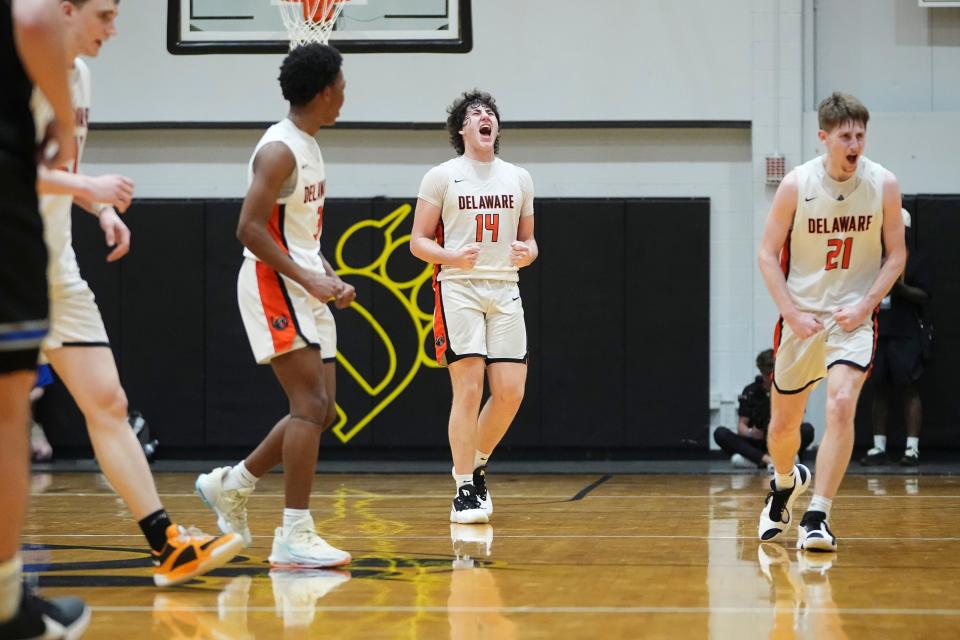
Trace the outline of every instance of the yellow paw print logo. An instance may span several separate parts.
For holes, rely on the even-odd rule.
[[[390,269],[391,258],[398,249],[406,255],[410,234],[399,235],[398,229],[411,213],[412,205],[404,204],[379,219],[369,219],[358,222],[341,235],[336,246],[333,266],[340,277],[355,276],[371,280],[389,300],[402,308],[403,326],[384,327],[362,302],[354,301],[349,307],[366,321],[382,345],[386,358],[386,365],[381,374],[363,375],[342,351],[338,350],[336,357],[338,363],[368,396],[376,400],[372,408],[365,413],[350,416],[338,403],[337,408],[338,421],[331,430],[341,442],[347,443],[365,427],[405,390],[422,366],[438,368],[433,354],[426,351],[425,342],[433,329],[433,309],[423,310],[417,303],[423,286],[431,288],[433,265],[426,265],[411,278],[391,277]],[[378,243],[383,242],[383,249],[368,265],[349,265],[344,256],[344,248],[353,238],[366,233],[378,234]],[[416,345],[406,343],[414,339],[418,340]],[[402,346],[394,341],[404,340]],[[412,357],[402,356],[411,353]]]

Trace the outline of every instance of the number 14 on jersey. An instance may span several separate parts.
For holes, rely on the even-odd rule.
[[[500,214],[494,213],[481,214],[475,215],[476,225],[476,242],[483,242],[484,231],[490,231],[490,242],[498,242],[499,222]]]

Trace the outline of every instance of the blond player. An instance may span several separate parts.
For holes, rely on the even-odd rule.
[[[160,500],[143,451],[128,422],[127,403],[94,294],[80,273],[72,246],[71,207],[75,200],[96,216],[112,250],[107,259],[118,260],[129,250],[129,230],[120,220],[115,207],[124,212],[132,199],[134,183],[121,176],[90,177],[77,173],[87,136],[90,101],[90,73],[79,55],[96,56],[104,43],[116,34],[117,0],[62,0],[60,8],[65,28],[66,60],[75,115],[76,159],[68,169],[41,170],[39,182],[40,204],[49,259],[50,331],[42,345],[42,356],[51,364],[82,411],[98,463],[106,477],[124,500],[150,545],[155,566],[153,579],[158,586],[178,584],[227,563],[243,546],[242,538],[233,534],[217,538],[172,523]],[[40,131],[53,113],[42,93],[35,92],[32,107]]]
[[[523,309],[518,286],[518,270],[532,263],[539,253],[534,234],[534,186],[528,171],[498,158],[500,119],[494,98],[485,92],[465,92],[448,109],[447,129],[458,156],[430,170],[421,182],[410,244],[412,254],[436,266],[434,327],[437,361],[449,370],[454,392],[448,430],[457,492],[450,513],[451,523],[487,523],[494,509],[486,483],[486,465],[493,451],[508,429],[523,398],[527,369],[527,344]],[[490,387],[491,396],[481,410],[485,374]]]
[[[827,428],[817,455],[815,494],[798,528],[797,549],[834,551],[838,544],[828,524],[831,507],[852,453],[854,416],[860,390],[871,365],[876,342],[875,311],[904,267],[906,255],[899,184],[892,173],[863,156],[869,112],[855,97],[836,92],[819,104],[819,138],[827,152],[789,172],[774,197],[759,251],[759,268],[781,315],[774,336],[776,358],[767,446],[776,470],[760,519],[757,536],[764,541],[778,539],[791,524],[792,503],[807,489],[812,477],[806,466],[792,464],[800,443],[800,426],[809,393],[820,380],[827,378]]]

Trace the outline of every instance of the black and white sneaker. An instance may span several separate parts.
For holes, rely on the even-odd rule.
[[[919,466],[919,454],[917,449],[906,449],[905,453],[901,459],[900,464],[902,466],[910,466],[914,467]]]
[[[22,596],[19,610],[14,618],[0,625],[0,638],[9,639],[43,638],[73,640],[80,638],[89,624],[92,612],[81,599],[70,597],[45,600],[25,589]]]
[[[784,533],[791,523],[791,509],[796,498],[806,491],[810,483],[811,477],[810,471],[805,465],[797,464],[793,467],[794,487],[781,490],[777,490],[774,477],[770,481],[770,491],[767,495],[765,505],[760,515],[758,530],[758,536],[761,541],[769,542],[777,539]]]
[[[473,482],[477,496],[482,508],[489,518],[493,513],[493,508],[492,497],[486,485],[485,474],[486,466],[484,465],[476,468],[473,472]]]
[[[807,511],[804,515],[798,528],[797,549],[813,551],[833,552],[837,550],[837,540],[828,527],[826,514],[821,511]]]
[[[476,493],[475,487],[471,484],[464,484],[459,487],[457,495],[453,500],[450,515],[450,521],[454,523],[463,524],[468,524],[487,523],[489,518],[483,509]]]

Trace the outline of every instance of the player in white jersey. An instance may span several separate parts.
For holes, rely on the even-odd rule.
[[[792,503],[810,485],[811,473],[805,466],[793,463],[800,441],[799,429],[809,394],[819,380],[827,378],[827,428],[817,453],[815,494],[798,527],[797,549],[834,551],[838,544],[826,521],[852,452],[854,419],[859,393],[871,365],[876,342],[875,316],[877,307],[903,269],[906,257],[899,185],[893,173],[862,156],[869,113],[856,97],[836,92],[819,104],[819,138],[826,148],[826,153],[796,168],[786,176],[775,194],[758,255],[761,273],[781,315],[774,336],[776,358],[767,445],[776,470],[760,519],[757,536],[764,541],[778,539],[791,524]]]
[[[458,156],[430,170],[421,183],[410,242],[412,254],[435,265],[435,298],[434,329],[437,361],[449,369],[453,390],[453,401],[448,428],[456,490],[450,515],[451,523],[487,522],[494,508],[486,482],[486,466],[491,454],[508,429],[523,399],[527,368],[527,345],[523,311],[518,284],[518,269],[534,262],[539,252],[534,235],[534,185],[528,171],[498,158],[500,119],[495,100],[488,94],[477,91],[463,93],[448,109],[447,129]],[[485,374],[492,394],[481,411]]]
[[[83,413],[96,457],[105,476],[119,493],[138,522],[150,546],[155,567],[154,580],[158,586],[178,584],[225,564],[243,547],[243,540],[236,534],[215,538],[172,523],[158,496],[144,452],[128,422],[127,401],[93,293],[80,274],[71,240],[71,208],[74,201],[98,217],[108,245],[114,247],[106,259],[119,260],[129,249],[129,230],[120,220],[116,210],[125,211],[131,202],[134,185],[128,178],[114,175],[88,177],[77,172],[85,144],[90,104],[90,72],[78,55],[97,56],[103,43],[116,34],[117,0],[64,0],[59,3],[66,30],[66,49],[74,111],[77,148],[76,161],[68,168],[41,171],[38,182],[49,262],[48,270],[51,330],[42,346],[42,354],[57,373]],[[35,92],[32,105],[39,129],[43,128],[51,110],[42,93]]]
[[[248,170],[249,186],[240,214],[237,235],[246,248],[238,282],[238,296],[242,319],[257,363],[270,364],[289,401],[290,410],[246,459],[232,467],[220,467],[197,478],[196,492],[218,516],[218,524],[224,532],[233,531],[250,540],[245,504],[258,478],[283,462],[285,497],[282,526],[276,529],[269,562],[276,567],[312,568],[342,565],[350,561],[351,554],[328,545],[317,533],[308,506],[321,433],[336,421],[335,382],[336,327],[327,303],[334,300],[340,309],[350,305],[355,296],[354,288],[341,280],[319,252],[326,187],[323,160],[315,136],[321,127],[334,124],[343,103],[345,84],[341,56],[334,47],[313,43],[293,49],[281,64],[280,86],[290,106],[287,118],[269,128],[255,148]]]

